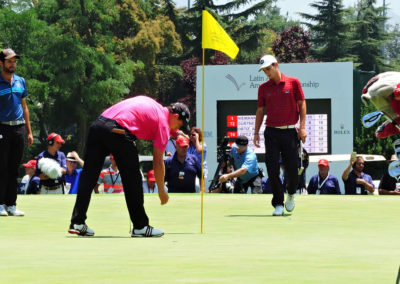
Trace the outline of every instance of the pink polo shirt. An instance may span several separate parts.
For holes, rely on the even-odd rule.
[[[168,121],[169,119],[169,111],[167,107],[164,107],[153,99],[146,96],[137,96],[122,101],[110,107],[101,114],[104,117],[115,120],[118,124],[127,129],[139,139],[146,140],[153,140],[153,145],[162,151],[164,151],[170,135],[170,130]]]

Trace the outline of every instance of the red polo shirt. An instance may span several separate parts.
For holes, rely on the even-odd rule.
[[[299,109],[297,101],[300,100],[305,100],[304,94],[302,90],[300,82],[297,78],[286,76],[281,73],[281,80],[277,83],[271,80],[261,84],[258,90],[258,107],[263,107],[266,109],[267,113],[266,125],[274,127],[292,125],[296,124],[299,119]]]

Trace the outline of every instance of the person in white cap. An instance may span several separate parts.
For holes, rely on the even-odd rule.
[[[287,199],[285,205],[287,211],[292,212],[295,206],[295,200],[294,196],[298,185],[298,165],[296,161],[298,160],[298,151],[299,139],[304,143],[307,136],[305,128],[306,112],[306,103],[300,81],[296,78],[287,76],[280,72],[277,61],[273,55],[266,55],[261,58],[258,72],[262,70],[269,79],[267,82],[261,84],[258,90],[258,105],[255,124],[254,143],[255,147],[260,147],[260,136],[259,132],[263,119],[265,109],[267,113],[266,126],[264,134],[266,153],[266,165],[269,179],[273,194],[272,205],[275,209],[273,213],[274,216],[282,216],[284,213],[284,193],[285,189],[281,183],[279,178],[280,170],[279,159],[281,155],[288,176],[287,185]],[[295,125],[300,119],[300,127],[297,132]]]
[[[0,205],[0,216],[23,216],[25,212],[19,211],[16,207],[18,185],[18,171],[21,161],[24,147],[25,133],[27,134],[27,145],[31,146],[33,142],[33,137],[30,123],[28,106],[26,101],[27,93],[24,78],[15,74],[17,61],[21,57],[9,48],[0,51],[0,66],[1,70],[0,79],[0,170]]]
[[[66,161],[67,168],[65,176],[65,193],[68,194],[77,194],[80,175],[82,171],[82,169],[77,169],[78,163],[82,168],[84,164],[84,162],[80,157],[76,151],[72,151],[67,154]]]

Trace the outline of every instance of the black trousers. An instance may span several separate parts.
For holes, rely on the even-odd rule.
[[[18,170],[20,166],[24,148],[25,138],[25,124],[14,126],[0,124],[0,195],[0,205],[12,206],[16,205],[18,185]]]
[[[263,193],[261,184],[262,178],[258,175],[257,175],[245,183],[243,183],[240,179],[240,178],[237,179],[234,186],[234,193],[247,193],[248,187],[252,188],[251,189],[251,193],[254,194],[259,194]]]
[[[298,146],[299,142],[297,136],[297,131],[294,129],[281,129],[269,127],[266,127],[264,134],[266,153],[265,157],[268,176],[271,186],[273,197],[271,202],[273,207],[284,204],[284,193],[285,189],[280,180],[280,167],[279,160],[281,157],[287,176],[287,190],[289,194],[293,194],[296,192],[298,181]]]
[[[144,208],[144,200],[142,184],[142,177],[140,172],[138,154],[136,146],[132,138],[126,135],[118,134],[112,132],[112,128],[121,128],[116,121],[102,117],[99,117],[90,127],[86,146],[85,163],[80,178],[75,206],[72,214],[71,223],[76,224],[84,224],[87,217],[86,215],[93,190],[96,184],[106,156],[110,154],[113,154],[118,167],[123,185],[125,198],[130,217],[135,229],[140,229],[150,224]]]

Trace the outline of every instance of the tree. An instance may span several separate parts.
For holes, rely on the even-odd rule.
[[[313,45],[309,53],[316,59],[327,62],[342,61],[348,59],[348,51],[349,47],[348,34],[349,24],[344,21],[344,17],[348,10],[343,9],[342,0],[322,0],[308,5],[318,10],[316,15],[300,13],[301,16],[310,22],[303,23],[311,29],[311,41]]]
[[[280,35],[274,42],[273,49],[272,47],[274,53],[277,57],[279,62],[283,62],[287,63],[292,62],[304,62],[307,58],[310,46],[311,46],[309,42],[310,38],[310,33],[304,30],[298,26],[294,26],[287,30],[283,31]]]
[[[398,24],[397,24],[389,28],[389,32],[391,36],[391,40],[386,44],[384,49],[385,53],[385,57],[389,59],[390,63],[393,67],[392,70],[399,70],[400,68],[400,25]]]
[[[374,7],[376,0],[359,0],[356,10],[356,22],[354,23],[354,27],[352,39],[355,43],[352,45],[351,52],[355,58],[355,64],[360,70],[367,71],[374,71],[380,73],[386,64],[385,60],[382,56],[382,47],[388,40],[388,34],[383,30],[384,22],[387,18],[383,15],[384,7]]]
[[[194,56],[201,58],[202,54],[201,43],[201,14],[203,7],[208,10],[231,37],[240,49],[239,56],[235,59],[237,63],[253,63],[261,54],[255,54],[255,51],[265,50],[265,37],[270,35],[269,16],[276,17],[276,14],[270,15],[268,12],[271,7],[272,0],[264,0],[250,6],[248,4],[257,1],[242,0],[232,1],[222,5],[217,5],[211,0],[197,0],[194,5],[182,18],[184,30],[181,35],[185,44],[185,48],[183,58],[187,58]],[[213,55],[213,52],[206,50],[206,64]],[[244,8],[244,10],[239,12],[233,12],[240,8]]]

